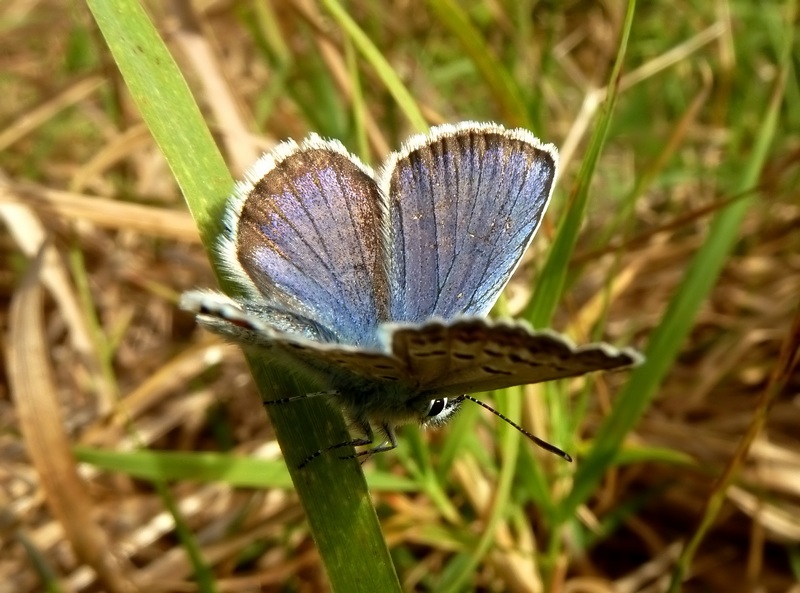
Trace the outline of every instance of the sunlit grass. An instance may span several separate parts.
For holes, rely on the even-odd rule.
[[[665,590],[668,579],[686,579],[685,590],[731,590],[746,583],[784,591],[799,577],[796,473],[800,468],[792,383],[762,399],[800,293],[796,148],[800,117],[794,3],[638,4],[626,39],[624,6],[439,1],[393,5],[355,1],[232,3],[195,14],[196,22],[157,3],[90,2],[97,24],[84,7],[56,20],[48,3],[4,20],[4,100],[0,100],[0,213],[9,226],[5,286],[12,295],[43,236],[69,257],[43,274],[50,295],[42,327],[13,328],[15,338],[41,331],[51,351],[27,358],[29,370],[48,367],[56,379],[52,388],[29,394],[16,370],[8,376],[14,404],[3,411],[12,515],[25,532],[0,575],[23,591],[81,582],[80,565],[92,565],[99,590],[131,578],[142,587],[222,589],[250,580],[266,589],[393,590],[396,572],[404,590],[574,590],[587,577],[601,590]],[[600,340],[642,348],[648,362],[635,371],[517,389],[485,396],[504,414],[573,455],[573,465],[541,452],[508,426],[472,407],[439,432],[404,429],[399,449],[359,467],[328,456],[300,475],[292,461],[340,437],[344,424],[320,401],[270,408],[273,433],[237,351],[210,341],[174,305],[181,290],[215,283],[198,241],[181,230],[185,198],[207,249],[220,229],[219,213],[234,177],[277,140],[315,132],[338,139],[375,166],[409,134],[435,123],[465,119],[524,126],[561,148],[563,164],[551,211],[498,311],[566,332],[579,343]],[[45,500],[65,498],[49,511],[37,493],[42,459],[89,485],[85,493],[42,486]],[[74,471],[69,451],[42,449],[38,431],[60,425],[87,473]],[[258,361],[250,361],[263,393],[304,390]],[[64,422],[37,422],[23,402],[63,406]],[[767,419],[748,450],[736,447],[754,417]],[[62,560],[47,527],[73,543],[77,558]],[[71,498],[98,511],[92,523],[69,514]],[[119,568],[101,570],[92,549],[119,555]],[[132,205],[172,223],[143,225]],[[27,203],[37,223],[6,203]],[[731,485],[715,481],[730,467]],[[83,522],[88,536],[76,541]]]

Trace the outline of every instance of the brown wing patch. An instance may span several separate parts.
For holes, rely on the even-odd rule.
[[[566,338],[550,331],[536,332],[523,322],[494,322],[481,318],[468,318],[447,322],[434,321],[420,327],[408,325],[396,325],[392,334],[392,350],[394,355],[409,366],[409,373],[417,379],[421,390],[434,393],[453,394],[476,392],[577,376],[594,371],[624,368],[641,362],[641,356],[633,350],[615,348],[603,342],[576,347]]]

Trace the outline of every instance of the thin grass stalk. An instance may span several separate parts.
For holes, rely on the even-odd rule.
[[[428,123],[419,108],[416,101],[397,75],[395,71],[380,51],[337,0],[322,0],[322,4],[339,24],[366,61],[372,66],[376,73],[416,131],[424,134],[428,129]]]
[[[798,345],[800,341],[800,309],[798,309],[784,341],[779,358],[766,388],[762,393],[747,431],[739,442],[737,449],[723,473],[718,479],[708,499],[699,525],[679,557],[670,585],[669,593],[677,593],[690,569],[697,550],[718,516],[727,495],[727,491],[745,461],[749,448],[766,423],[768,412],[798,363]],[[781,70],[749,161],[740,182],[740,189],[751,187],[757,183],[776,133],[780,108],[784,100],[794,38],[794,18],[789,17],[787,23],[781,60]],[[729,217],[739,214],[739,220],[733,219],[732,223],[740,222],[745,212],[746,204],[734,204],[721,213],[719,217],[738,206]],[[792,2],[789,13],[793,17],[797,12],[797,2]],[[727,249],[732,249],[733,239]]]
[[[119,0],[113,3],[88,0],[88,4],[140,111],[152,134],[165,156],[198,225],[203,242],[215,267],[221,287],[229,291],[232,287],[219,272],[213,248],[221,223],[221,212],[233,183],[225,163],[179,70],[142,7],[136,0]],[[312,398],[297,405],[267,407],[297,492],[308,516],[309,523],[333,590],[350,592],[399,591],[400,586],[373,507],[363,474],[357,461],[343,462],[333,456],[324,456],[301,471],[296,467],[308,454],[331,442],[341,442],[347,433],[343,418],[323,403]],[[310,388],[277,369],[271,368],[258,356],[247,352],[247,359],[262,398],[270,400],[309,392]]]
[[[697,312],[712,290],[738,238],[742,220],[756,198],[750,196],[733,202],[717,214],[710,227],[707,238],[688,266],[682,282],[671,299],[664,315],[652,334],[645,352],[646,363],[633,371],[631,377],[619,395],[611,413],[602,424],[592,447],[575,477],[575,486],[561,509],[565,518],[573,515],[578,506],[585,503],[602,479],[607,467],[613,463],[627,434],[631,431],[649,405],[692,329]],[[757,141],[734,189],[734,193],[743,193],[756,185],[775,132],[778,102],[773,101],[766,111]],[[778,85],[781,92],[776,93],[778,99],[782,98],[782,85]]]

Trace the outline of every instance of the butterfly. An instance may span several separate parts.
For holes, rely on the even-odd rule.
[[[229,201],[217,250],[222,269],[241,291],[233,298],[212,290],[194,290],[183,294],[180,306],[195,313],[201,326],[258,352],[286,370],[312,375],[333,388],[325,393],[344,412],[356,437],[311,454],[301,466],[325,451],[349,446],[370,446],[349,457],[366,456],[396,448],[396,428],[411,421],[431,427],[448,421],[464,401],[471,400],[510,421],[469,394],[632,366],[643,360],[638,352],[601,343],[577,346],[553,331],[534,331],[525,321],[493,321],[486,318],[517,266],[539,227],[551,196],[557,172],[558,150],[523,129],[508,129],[493,123],[465,122],[434,127],[428,134],[410,137],[376,173],[338,142],[312,135],[300,144],[288,140],[260,159],[237,185]],[[538,444],[570,460],[567,454],[510,422]],[[264,403],[286,403],[304,396]]]

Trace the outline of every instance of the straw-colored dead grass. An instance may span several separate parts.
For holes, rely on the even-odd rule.
[[[167,167],[135,112],[105,51],[101,63],[70,68],[64,63],[80,41],[102,47],[85,8],[75,8],[66,23],[53,2],[8,2],[0,43],[0,68],[5,74],[0,110],[0,216],[4,224],[0,277],[6,382],[0,385],[0,509],[0,591],[39,591],[41,562],[71,591],[192,591],[191,567],[157,491],[148,483],[76,464],[70,447],[80,444],[123,450],[142,448],[199,451],[229,447],[241,453],[280,457],[239,352],[197,331],[193,319],[175,308],[181,290],[214,284],[211,272]],[[675,450],[699,461],[697,465],[634,463],[611,472],[582,518],[589,524],[625,505],[639,506],[611,536],[555,573],[564,591],[662,591],[681,547],[694,531],[716,479],[734,456],[772,373],[797,310],[800,287],[800,200],[790,181],[797,179],[797,137],[793,160],[775,158],[762,181],[767,188],[747,217],[740,241],[657,400],[630,438],[632,443]],[[767,424],[757,435],[717,521],[696,557],[687,591],[794,591],[788,554],[800,540],[800,376],[795,373],[775,399]],[[644,343],[703,238],[710,215],[727,196],[716,195],[712,183],[686,175],[685,183],[669,195],[649,191],[639,203],[637,240],[628,246],[619,269],[588,240],[575,260],[587,269],[559,318],[561,326],[587,332],[603,305],[592,300],[608,269],[617,269],[609,333]],[[287,582],[300,591],[324,590],[325,580],[296,500],[290,492],[234,490],[223,483],[184,483],[168,486],[224,591],[281,590]],[[215,129],[236,174],[272,141],[250,134],[255,116],[245,116],[275,76],[257,59],[231,4],[206,3],[199,26],[179,13],[156,14],[160,26]],[[418,528],[442,520],[422,496],[382,494],[387,538],[418,558],[419,570],[403,576],[409,590],[459,547]],[[322,33],[329,26],[311,3],[296,2],[297,11],[280,10],[278,26],[300,31],[288,51],[318,51],[341,96],[350,97],[346,61],[339,44]],[[476,577],[480,586],[536,591],[534,543],[501,531],[491,565]],[[266,127],[273,137],[301,136],[309,125],[289,101],[277,99]],[[478,474],[465,460],[455,466],[453,479],[469,481],[475,509],[490,503],[492,483],[475,483]],[[381,155],[390,147],[374,113],[365,121],[371,146]],[[695,150],[707,132],[694,120],[682,132],[682,150]],[[637,148],[615,139],[608,152],[623,165]],[[590,11],[572,32],[594,28],[602,15]],[[613,393],[600,393],[596,419],[613,403]],[[713,156],[698,152],[706,172],[715,173]],[[598,207],[585,233],[606,222]],[[248,563],[236,564],[246,550],[258,551]],[[428,105],[431,121],[447,118]],[[552,129],[574,130],[567,118]]]

